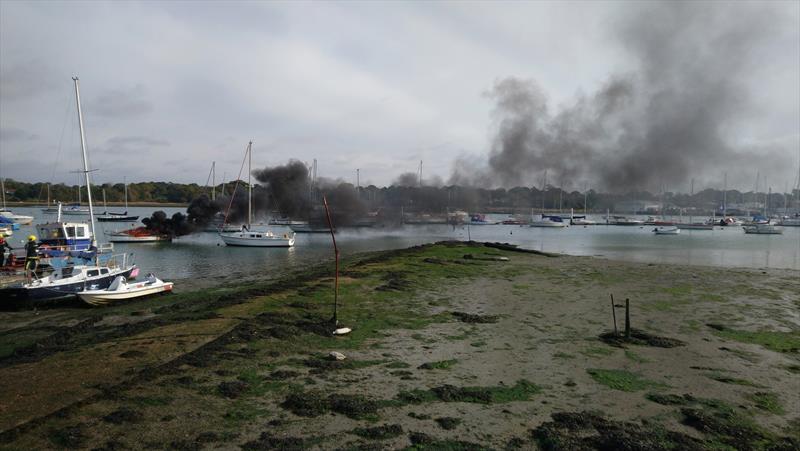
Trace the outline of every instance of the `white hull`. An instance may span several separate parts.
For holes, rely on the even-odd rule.
[[[31,216],[21,215],[17,215],[10,213],[0,213],[1,215],[15,223],[22,225],[30,225],[34,218]]]
[[[757,224],[755,225],[743,225],[742,228],[746,234],[765,234],[769,235],[774,234],[783,234],[783,229],[770,224]]]
[[[571,220],[572,225],[585,225],[583,226],[590,225],[594,225],[598,224],[595,221],[583,219],[575,219]]]
[[[108,241],[114,243],[128,243],[133,242],[142,243],[164,241],[170,241],[172,239],[158,236],[131,236],[123,234],[119,235],[114,235],[108,234]]]
[[[783,226],[800,227],[800,218],[790,218],[788,219],[783,219],[780,224],[781,225]]]
[[[679,235],[680,233],[680,229],[676,227],[659,227],[653,230],[653,232],[657,235]]]
[[[534,221],[529,224],[530,227],[553,228],[562,228],[567,226],[567,224],[562,222],[561,223],[552,221]]]
[[[263,232],[242,231],[234,233],[220,233],[219,236],[227,246],[256,247],[290,247],[294,245],[295,241],[295,234],[285,234],[281,236],[275,235],[270,232]]]
[[[124,277],[119,281],[115,280],[109,288],[104,290],[90,290],[76,293],[83,301],[91,305],[104,305],[112,301],[131,299],[171,291],[173,287],[173,282],[164,282],[152,276],[144,281],[133,283],[126,283]]]

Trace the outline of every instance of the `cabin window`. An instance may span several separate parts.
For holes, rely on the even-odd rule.
[[[103,268],[100,270],[101,274],[108,274],[109,272],[110,271],[106,268]]]
[[[77,233],[76,237],[86,237],[87,235],[86,231],[86,227],[78,227],[77,229]]]
[[[260,238],[263,236],[260,234],[256,234],[255,236],[256,238]]]
[[[62,229],[60,228],[55,228],[50,230],[49,234],[51,239],[60,239],[64,238],[64,234]]]
[[[69,238],[74,238],[76,235],[76,231],[74,226],[70,227],[66,227],[66,237]]]
[[[74,267],[64,267],[61,272],[63,278],[64,277],[68,277],[72,275]]]
[[[87,271],[87,276],[90,277],[97,276],[99,275],[99,271],[97,270],[91,270]]]

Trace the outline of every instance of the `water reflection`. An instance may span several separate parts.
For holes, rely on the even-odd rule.
[[[473,240],[507,242],[542,251],[587,256],[602,256],[609,259],[654,263],[669,263],[737,267],[766,267],[800,269],[800,227],[787,227],[783,235],[745,235],[739,227],[719,228],[712,231],[685,230],[674,236],[652,234],[652,227],[588,226],[574,226],[563,229],[535,228],[508,225],[457,227],[438,225],[434,226],[410,226],[397,230],[373,229],[343,230],[336,236],[342,255],[365,251],[394,249],[441,240]],[[135,252],[137,262],[144,272],[152,272],[164,278],[182,281],[184,286],[202,287],[237,277],[262,278],[284,274],[287,270],[334,258],[330,238],[324,234],[299,234],[294,248],[250,248],[226,247],[215,233],[200,233],[176,239],[173,243],[115,244],[116,253]],[[97,230],[102,242],[103,232],[129,227],[127,223],[97,223]],[[20,239],[35,231],[30,227],[23,226],[11,239],[12,247]],[[17,208],[19,214],[31,214],[36,217],[35,223],[44,222],[38,209]],[[153,208],[134,207],[129,212],[146,218],[153,212]],[[169,216],[182,208],[163,208]],[[273,227],[275,233],[289,232],[289,228]],[[504,215],[488,215],[493,219],[502,220]],[[68,220],[86,219],[72,216]]]

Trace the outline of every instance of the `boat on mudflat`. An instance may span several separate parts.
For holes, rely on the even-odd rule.
[[[165,292],[171,292],[173,287],[173,283],[164,281],[149,273],[143,281],[133,282],[129,282],[124,276],[120,275],[115,278],[107,288],[103,289],[91,289],[78,292],[77,296],[86,303],[96,306],[106,305],[113,301],[138,298]]]
[[[21,303],[46,301],[66,298],[75,296],[79,292],[85,290],[89,287],[95,289],[103,289],[108,287],[117,276],[121,275],[127,278],[135,278],[139,271],[137,266],[128,260],[128,254],[120,254],[106,260],[104,264],[73,265],[56,268],[47,276],[39,278],[33,275],[32,280],[9,285],[0,289],[0,296],[3,305],[17,305]]]

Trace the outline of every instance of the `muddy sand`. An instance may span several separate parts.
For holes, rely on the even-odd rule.
[[[338,319],[353,332],[344,336],[332,336],[332,264],[327,262],[278,280],[174,294],[98,309],[78,306],[0,313],[0,449],[619,449],[798,449],[800,445],[800,272],[788,270],[733,269],[626,263],[587,257],[552,256],[475,243],[444,243],[405,250],[365,254],[345,260],[340,281]],[[624,337],[625,300],[630,299],[631,336]],[[618,333],[614,333],[610,294],[614,295]],[[346,360],[331,360],[330,351],[343,353]]]

